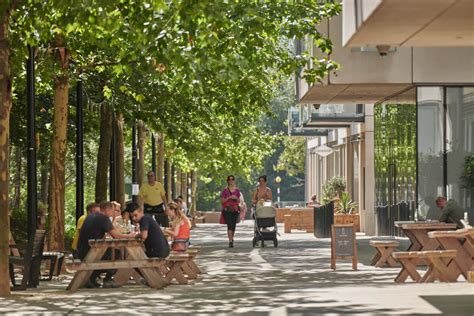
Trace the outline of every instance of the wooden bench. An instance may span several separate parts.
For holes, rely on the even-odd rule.
[[[34,238],[27,245],[10,245],[10,248],[14,249],[23,250],[22,256],[9,256],[9,272],[11,281],[13,286],[12,290],[26,290],[27,286],[31,287],[35,287],[39,284],[40,268],[44,243],[46,232],[45,230],[36,230]],[[14,272],[14,267],[19,267],[23,269],[23,275],[21,283],[18,287],[16,284]],[[21,251],[16,253],[21,253]]]
[[[44,278],[41,278],[41,280],[52,280],[52,278],[54,274],[55,268],[56,270],[56,277],[57,275],[58,277],[61,272],[65,256],[65,252],[58,252],[48,251],[42,253],[42,260],[46,260],[49,261],[49,273],[48,277]]]
[[[314,210],[309,208],[303,208],[299,209],[292,209],[289,213],[284,215],[284,233],[291,233],[292,229],[304,230],[308,233],[314,233]]]
[[[382,268],[386,264],[391,267],[397,266],[397,262],[392,256],[393,251],[399,246],[399,241],[378,241],[372,240],[368,243],[377,250],[371,262],[371,265]]]
[[[391,255],[400,262],[402,268],[394,281],[397,283],[401,283],[405,282],[409,275],[415,282],[431,282],[437,279],[443,282],[455,281],[449,272],[447,267],[449,263],[456,255],[456,250],[445,250],[443,251],[437,250],[431,251],[421,251],[399,252],[395,252]],[[416,269],[417,263],[424,259],[428,265],[428,269],[423,278]]]

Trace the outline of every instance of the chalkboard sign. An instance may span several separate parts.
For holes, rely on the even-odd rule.
[[[331,268],[335,270],[336,268],[336,259],[352,259],[353,269],[356,270],[357,268],[357,248],[355,232],[355,228],[353,224],[335,224],[331,226]]]

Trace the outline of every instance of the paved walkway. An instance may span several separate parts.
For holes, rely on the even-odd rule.
[[[0,314],[44,314],[48,315],[65,314],[179,314],[191,313],[198,315],[212,314],[229,315],[275,315],[358,314],[381,315],[420,314],[474,315],[474,286],[464,281],[456,283],[412,284],[394,284],[393,280],[399,269],[378,269],[368,265],[373,252],[368,245],[368,239],[362,236],[358,237],[359,255],[359,271],[352,271],[350,262],[339,264],[336,272],[330,269],[330,256],[329,239],[317,240],[310,234],[304,233],[282,234],[279,238],[279,247],[252,248],[253,224],[249,221],[238,225],[235,248],[227,248],[225,227],[217,224],[201,224],[193,233],[194,243],[205,247],[197,262],[208,273],[188,286],[172,285],[163,290],[153,290],[139,286],[129,286],[117,289],[83,289],[71,295],[64,290],[70,278],[41,283],[41,287],[21,293],[17,292],[9,299],[0,299]]]

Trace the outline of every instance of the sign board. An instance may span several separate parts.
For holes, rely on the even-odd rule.
[[[325,157],[333,153],[333,149],[325,145],[322,145],[314,149],[314,153],[318,154],[320,156]]]
[[[139,191],[139,185],[137,184],[132,184],[132,195],[138,195]]]
[[[336,259],[352,259],[352,266],[354,270],[357,270],[357,245],[356,241],[355,228],[353,224],[335,224],[331,226],[331,267],[334,271],[336,268]]]

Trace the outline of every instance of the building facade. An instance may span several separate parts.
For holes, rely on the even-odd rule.
[[[297,86],[302,121],[298,129],[306,131],[317,128],[323,136],[307,136],[306,163],[306,196],[316,194],[321,197],[323,184],[335,175],[346,178],[347,189],[359,206],[361,217],[361,229],[370,235],[394,235],[393,221],[420,218],[437,218],[438,212],[433,201],[440,195],[455,199],[469,214],[470,223],[474,221],[474,190],[464,177],[474,156],[474,1],[466,0],[428,1],[356,0],[343,2],[343,14],[320,25],[320,31],[331,39],[334,45],[331,59],[341,64],[341,69],[327,76],[323,83],[310,86],[300,79]],[[325,145],[333,150],[327,155],[317,154],[319,147]]]

